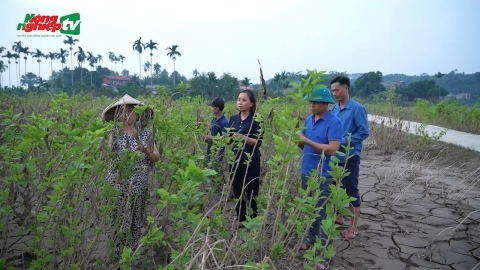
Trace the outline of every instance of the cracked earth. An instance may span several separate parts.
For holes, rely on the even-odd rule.
[[[479,172],[456,172],[450,168],[441,167],[423,160],[414,162],[402,156],[392,156],[388,162],[375,149],[367,152],[362,159],[359,183],[362,196],[361,216],[359,222],[359,236],[350,241],[339,241],[335,243],[337,254],[332,260],[330,269],[441,269],[470,270],[475,268],[480,269],[480,191],[478,187]],[[348,223],[341,226],[342,232],[348,228]]]

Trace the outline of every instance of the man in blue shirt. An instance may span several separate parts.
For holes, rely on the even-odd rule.
[[[224,148],[220,149],[217,156],[211,153],[211,149],[213,142],[213,137],[219,134],[221,135],[226,134],[226,129],[228,125],[228,119],[224,116],[223,111],[225,104],[224,100],[218,97],[206,104],[211,107],[211,112],[216,116],[211,120],[210,135],[204,135],[203,138],[208,144],[207,149],[207,160],[209,161],[211,157],[218,157],[218,165],[222,164],[223,158]]]
[[[310,109],[313,114],[307,117],[304,124],[305,128],[300,136],[299,148],[303,149],[302,155],[303,155],[301,174],[302,181],[301,185],[303,189],[307,188],[307,182],[310,175],[313,171],[317,179],[321,180],[320,176],[326,177],[325,181],[320,181],[321,199],[317,202],[316,207],[322,206],[325,202],[329,196],[331,191],[329,185],[333,183],[329,172],[333,170],[329,166],[331,156],[335,155],[339,149],[343,134],[343,128],[340,119],[334,115],[329,110],[329,104],[335,103],[328,88],[315,89],[312,94],[307,97],[310,102]],[[326,244],[327,235],[324,232],[320,233],[321,227],[321,221],[326,218],[326,206],[319,211],[319,215],[309,230],[308,242],[303,244],[300,248],[304,250],[312,247],[317,240],[318,237],[323,246]],[[325,160],[322,162],[322,153],[325,153]],[[321,267],[326,267],[326,263],[318,266]],[[319,172],[318,168],[323,168]]]
[[[331,108],[331,112],[335,115],[342,121],[344,133],[341,143],[342,146],[347,146],[349,133],[351,133],[351,138],[350,147],[354,149],[349,151],[349,156],[353,156],[346,161],[345,167],[350,174],[342,179],[342,184],[348,196],[356,198],[356,201],[351,202],[349,207],[354,216],[350,219],[349,229],[343,235],[344,240],[354,239],[358,234],[357,224],[359,219],[361,201],[358,187],[359,169],[363,141],[369,136],[369,129],[366,110],[363,105],[350,98],[349,93],[350,81],[348,77],[342,76],[337,76],[330,82],[333,95],[338,102]],[[342,225],[344,222],[343,216],[339,216],[335,223]],[[338,165],[344,166],[346,157],[338,155],[338,157],[342,163]],[[340,151],[345,153],[345,149],[341,146]]]

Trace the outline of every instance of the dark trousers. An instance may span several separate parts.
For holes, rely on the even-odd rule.
[[[240,161],[237,169],[237,164],[230,165],[230,171],[232,174],[232,185],[234,198],[239,199],[236,205],[236,210],[238,221],[242,222],[246,220],[247,206],[252,209],[253,213],[250,217],[253,219],[257,216],[257,207],[256,198],[259,192],[260,163],[260,159],[255,159],[250,162],[248,169],[244,161]]]

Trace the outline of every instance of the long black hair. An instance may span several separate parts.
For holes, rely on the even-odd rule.
[[[246,93],[251,103],[252,102],[253,104],[251,108],[250,106],[250,113],[253,114],[256,112],[256,106],[257,104],[255,96],[252,90],[246,89],[247,90],[243,90],[239,93]]]

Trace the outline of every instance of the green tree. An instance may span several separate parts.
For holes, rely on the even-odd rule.
[[[73,47],[77,41],[78,42],[80,41],[77,39],[73,39],[72,36],[67,35],[67,39],[62,41],[65,43],[63,44],[68,44],[69,46],[70,53],[71,59],[71,70],[73,70]],[[71,85],[73,88],[73,73],[72,71],[71,78],[72,80]]]
[[[86,55],[82,47],[79,46],[77,52],[75,52],[75,55],[77,55],[77,60],[79,64],[80,72],[80,76],[81,84],[83,84],[83,75],[82,64],[86,59]]]
[[[418,98],[429,100],[434,100],[447,95],[448,93],[447,91],[438,85],[436,83],[432,78],[424,80],[413,82],[405,87],[398,90],[397,92],[407,99],[409,101],[413,101]]]
[[[39,67],[39,72],[38,76],[41,77],[41,67],[40,62],[41,64],[41,58],[46,56],[38,49],[36,49],[36,50],[32,55],[33,58],[37,58],[37,62]]]
[[[353,95],[364,98],[371,96],[371,95],[386,91],[385,87],[381,84],[382,80],[382,73],[379,71],[375,72],[371,72],[365,73],[356,80],[353,86],[352,93]]]
[[[9,51],[8,50],[6,54],[1,57],[6,58],[8,59],[8,63],[9,77],[9,87],[11,87],[11,76],[10,69],[11,71],[10,66],[11,62],[10,59],[13,58],[13,54]]]
[[[181,57],[181,53],[177,50],[179,46],[180,45],[172,45],[171,47],[167,47],[166,50],[168,50],[167,56],[171,57],[173,61],[174,66],[173,87],[175,90],[175,73],[176,69],[175,68],[175,61],[177,56]]]
[[[144,44],[145,49],[150,49],[151,53],[150,52],[151,59],[150,63],[153,63],[153,49],[158,50],[157,45],[157,43],[150,40],[150,42]],[[151,83],[152,86],[153,84],[153,74],[152,76],[153,69],[150,69],[151,73],[150,77]]]
[[[144,48],[145,48],[143,43],[141,41],[141,36],[139,39],[135,41],[132,47],[133,47],[133,50],[137,51],[139,54],[139,67],[140,72],[139,79],[141,79],[141,68],[142,70],[141,63],[141,54]]]

